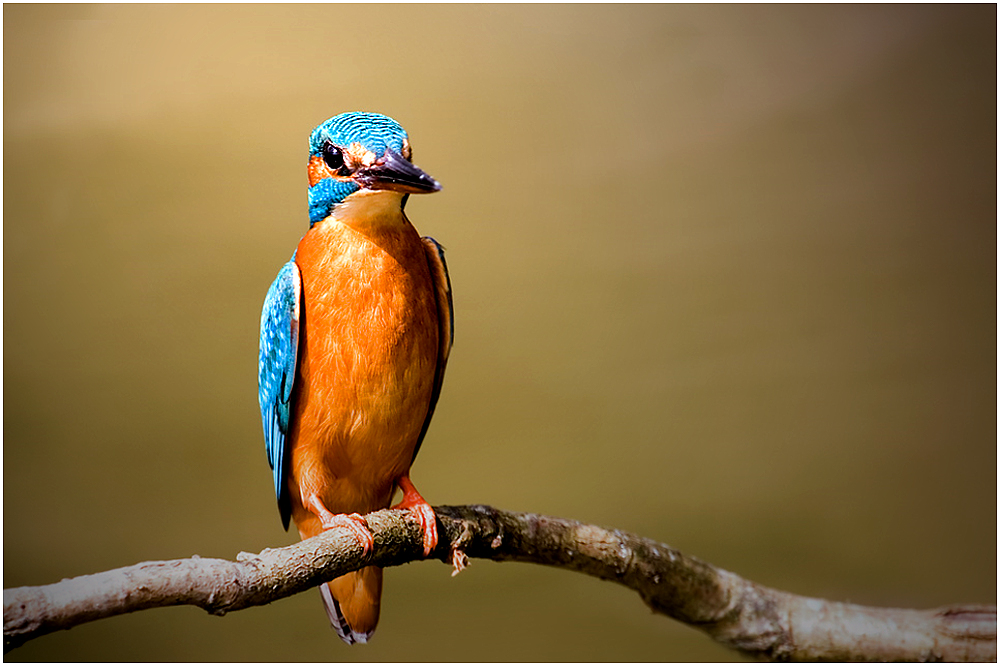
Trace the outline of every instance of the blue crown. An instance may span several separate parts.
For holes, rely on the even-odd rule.
[[[358,143],[378,156],[382,156],[388,147],[398,153],[402,152],[403,143],[407,138],[406,132],[398,122],[387,116],[375,113],[349,112],[334,116],[314,129],[310,137],[310,155],[320,154],[324,143],[328,140],[338,146],[345,147],[353,143]]]

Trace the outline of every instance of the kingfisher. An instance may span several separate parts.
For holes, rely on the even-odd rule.
[[[308,180],[309,228],[267,292],[261,316],[259,356],[259,398],[266,449],[271,468],[280,516],[285,530],[293,520],[303,540],[336,526],[349,528],[367,552],[374,541],[362,514],[388,507],[397,488],[403,500],[394,507],[412,510],[422,527],[424,556],[437,546],[436,514],[410,481],[410,469],[426,433],[438,400],[453,338],[453,310],[450,282],[442,246],[430,237],[421,238],[403,211],[409,195],[440,191],[439,183],[413,164],[409,137],[398,122],[382,114],[353,112],[336,115],[313,129],[309,142]],[[347,644],[367,643],[378,623],[382,582],[382,568],[370,566],[337,578],[319,587],[331,626]]]

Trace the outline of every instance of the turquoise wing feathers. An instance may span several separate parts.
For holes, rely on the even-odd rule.
[[[291,512],[289,492],[286,480],[290,463],[288,440],[292,411],[292,394],[297,368],[301,295],[301,276],[294,257],[280,271],[268,291],[262,310],[260,332],[258,377],[259,399],[265,441],[269,463],[272,469],[278,506],[284,528],[288,529]]]

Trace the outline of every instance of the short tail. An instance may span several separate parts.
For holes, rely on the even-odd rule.
[[[347,574],[319,587],[320,592],[330,624],[342,640],[349,645],[359,643],[365,645],[374,633],[378,620],[381,591],[382,571],[380,567],[367,567],[358,571]]]

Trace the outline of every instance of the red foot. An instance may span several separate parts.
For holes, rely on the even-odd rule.
[[[327,509],[316,495],[309,495],[304,502],[304,507],[318,517],[325,530],[337,527],[346,528],[355,536],[362,547],[365,554],[371,551],[373,544],[373,537],[363,517],[356,513],[348,514],[334,514]]]
[[[436,525],[436,517],[431,507],[418,492],[406,474],[397,480],[397,484],[404,494],[402,501],[391,508],[402,508],[411,509],[420,522],[423,530],[424,557],[428,556],[433,549],[437,546],[438,540]]]

